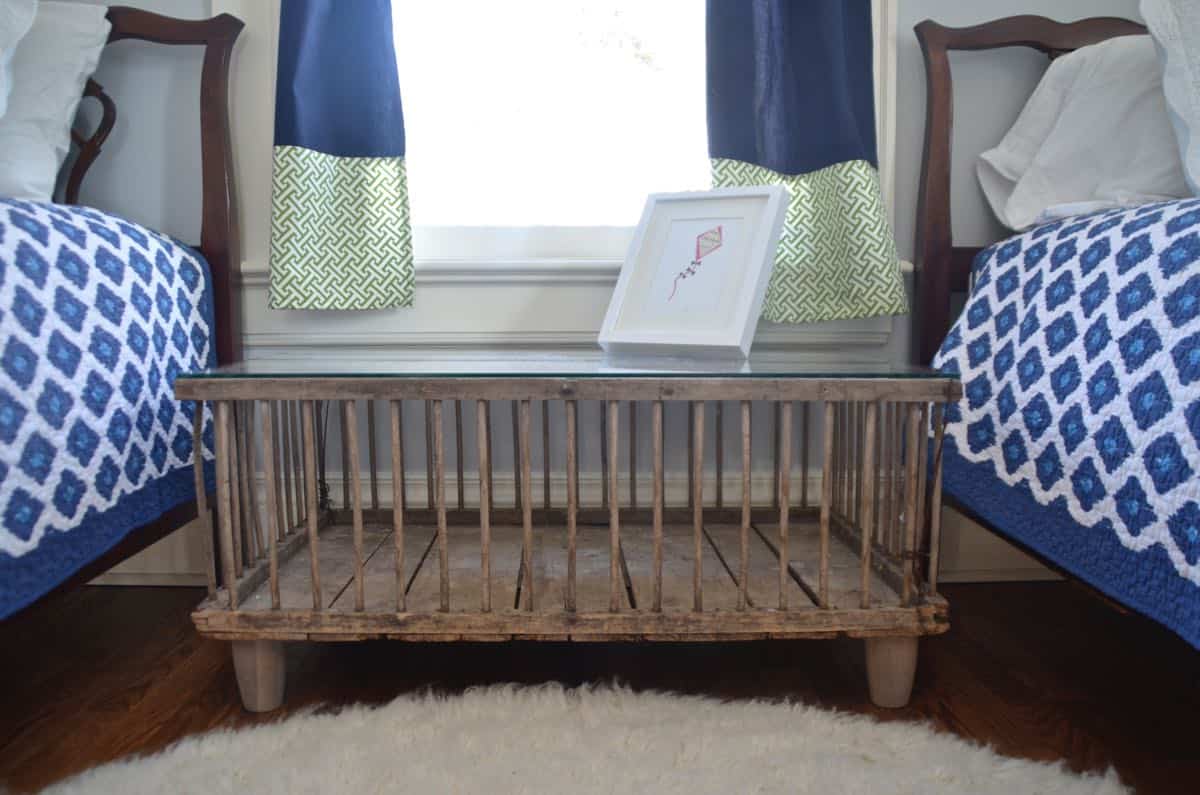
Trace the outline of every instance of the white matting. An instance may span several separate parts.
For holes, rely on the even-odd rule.
[[[108,764],[51,788],[53,793],[277,793],[489,792],[611,793],[616,792],[681,793],[783,792],[845,795],[849,793],[1124,793],[1116,774],[1078,777],[1059,766],[1001,757],[989,750],[915,724],[877,721],[798,705],[734,702],[605,688],[574,690],[546,686],[534,688],[494,687],[449,697],[403,697],[381,708],[351,707],[334,714],[303,714],[278,723],[237,731],[220,731],[184,740],[158,755]]]

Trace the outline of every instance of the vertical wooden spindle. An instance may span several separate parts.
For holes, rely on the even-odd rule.
[[[892,465],[892,477],[893,493],[891,510],[889,518],[889,552],[895,558],[899,557],[902,545],[901,537],[903,529],[901,520],[904,495],[904,481],[903,477],[904,463],[904,433],[906,416],[900,403],[892,403],[893,456]]]
[[[723,491],[723,460],[724,452],[723,415],[724,401],[716,401],[714,411],[715,415],[714,442],[715,474],[715,507],[719,510],[724,508]]]
[[[301,434],[300,419],[298,414],[299,408],[295,402],[288,402],[290,422],[288,428],[290,439],[291,460],[290,467],[292,475],[295,520],[297,524],[305,520],[307,511],[303,485],[308,475],[301,462],[302,454],[300,438]]]
[[[905,404],[907,415],[906,444],[906,462],[905,483],[906,487],[904,523],[905,536],[901,553],[901,562],[903,574],[902,591],[902,604],[906,606],[912,604],[913,590],[913,567],[915,563],[914,555],[917,527],[916,518],[917,510],[920,456],[918,451],[921,410],[921,405],[914,403]]]
[[[577,607],[577,529],[578,487],[577,404],[575,400],[567,400],[564,405],[566,418],[567,492],[567,579],[565,599],[565,609],[573,613]]]
[[[738,609],[746,610],[749,569],[749,537],[751,518],[751,401],[741,400],[742,452],[742,511],[740,533],[739,582]]]
[[[880,475],[877,521],[878,525],[876,539],[882,551],[887,549],[887,529],[891,510],[892,491],[891,484],[892,450],[893,438],[891,420],[891,411],[894,404],[890,402],[882,402],[880,409],[880,422],[881,426],[879,471]]]
[[[918,440],[918,491],[916,523],[916,528],[918,543],[913,546],[913,551],[915,555],[923,538],[926,526],[928,459],[929,445],[928,441],[929,423],[929,403],[921,403],[920,434]],[[915,574],[919,574],[918,562],[915,557],[912,564]]]
[[[233,485],[231,479],[231,405],[229,401],[217,401],[215,422],[217,515],[220,535],[220,553],[223,572],[224,586],[228,593],[229,610],[236,610],[238,606],[233,527]]]
[[[296,501],[293,493],[296,487],[292,479],[291,464],[290,416],[287,401],[279,401],[275,404],[278,408],[278,413],[273,417],[277,428],[277,440],[280,501],[280,518],[286,532],[291,532],[299,522],[295,514]]]
[[[861,581],[861,607],[868,608],[870,603],[872,539],[875,506],[874,494],[877,481],[876,462],[878,401],[869,401],[865,407],[862,428],[862,445],[860,483]]]
[[[392,485],[392,511],[396,590],[396,612],[406,612],[406,592],[404,542],[404,513],[406,497],[404,485],[404,466],[402,432],[402,401],[392,400],[388,402],[390,410]]]
[[[862,530],[862,519],[861,510],[862,504],[861,497],[863,485],[862,481],[863,435],[863,402],[855,402],[851,422],[851,469],[850,473],[852,486],[851,499],[852,525]]]
[[[519,503],[521,507],[523,534],[522,559],[523,581],[522,585],[525,609],[531,612],[537,608],[534,591],[533,562],[532,497],[531,483],[530,400],[524,399],[519,401],[519,422],[518,447],[519,461],[518,480],[520,487]]]
[[[342,508],[347,510],[350,506],[350,482],[348,474],[349,466],[348,431],[346,416],[343,412],[339,412],[340,447],[341,455],[342,503]]]
[[[445,493],[444,450],[442,411],[442,400],[432,400],[433,455],[434,459],[434,491],[439,558],[439,574],[440,608],[441,612],[450,612],[450,591],[447,523]]]
[[[368,449],[369,483],[370,493],[370,506],[373,511],[378,511],[380,507],[378,481],[378,470],[377,453],[375,401],[369,399],[366,401],[367,421]]]
[[[543,510],[547,512],[551,509],[551,443],[550,418],[550,401],[542,401],[542,446],[543,480]]]
[[[939,403],[934,406],[933,418],[934,428],[934,437],[933,482],[930,503],[930,535],[928,584],[930,593],[936,593],[937,589],[940,548],[940,538],[942,514],[942,475],[944,432],[945,417],[943,404]]]
[[[779,609],[786,610],[788,606],[789,553],[788,548],[790,530],[791,456],[792,446],[793,406],[791,402],[783,403],[779,415],[780,419],[781,459],[777,488],[779,511],[779,555],[778,586]],[[806,477],[802,472],[801,477]]]
[[[801,405],[800,468],[800,504],[801,508],[809,508],[809,460],[811,403],[804,401]]]
[[[269,454],[273,459],[277,474],[275,504],[277,508],[277,526],[279,530],[280,541],[293,529],[287,522],[285,503],[285,491],[286,467],[283,455],[283,448],[282,425],[280,417],[278,401],[269,401],[269,412],[271,416],[271,424],[275,432],[275,436],[271,441],[271,445],[264,450],[264,455]]]
[[[264,482],[266,501],[266,517],[268,533],[269,556],[268,569],[269,585],[272,607],[278,610],[281,606],[281,601],[278,577],[278,497],[276,465],[276,457],[274,449],[276,437],[273,419],[276,412],[272,411],[272,404],[268,403],[263,412],[261,434],[263,453]]]
[[[632,400],[628,402],[629,412],[629,484],[630,508],[636,509],[638,505],[637,466],[637,402]]]
[[[487,506],[490,512],[494,506],[494,479],[493,475],[494,467],[494,456],[490,454],[494,449],[493,442],[491,401],[486,401],[485,411],[487,446],[489,451],[489,456],[487,464],[487,481],[488,489]]]
[[[511,402],[511,411],[513,442],[513,459],[514,467],[513,471],[514,483],[514,507],[519,512],[523,510],[522,493],[522,470],[520,454],[521,450],[519,419],[519,402],[515,400]]]
[[[688,479],[687,500],[688,507],[694,510],[695,485],[696,473],[695,450],[693,431],[695,423],[695,406],[694,402],[689,401],[687,405],[687,428],[686,432],[687,442],[687,475]]]
[[[609,472],[609,446],[607,442],[609,421],[608,422],[607,403],[601,402],[600,407],[600,443],[601,465],[601,508],[607,511],[610,501],[608,482]]]
[[[193,483],[196,496],[197,512],[202,529],[206,559],[205,568],[207,583],[207,593],[210,598],[215,595],[217,586],[216,567],[216,554],[213,535],[212,518],[208,505],[208,496],[204,474],[204,452],[203,427],[204,401],[194,401],[193,430]]]
[[[873,499],[873,524],[866,529],[870,530],[873,545],[879,547],[882,538],[883,510],[881,504],[883,497],[883,478],[886,472],[887,463],[886,452],[884,448],[886,440],[886,432],[884,424],[886,412],[886,404],[880,401],[875,418],[876,450],[875,469],[870,475],[873,485],[872,489]]]
[[[353,572],[355,603],[355,611],[362,611],[365,607],[365,593],[363,573],[364,556],[362,490],[360,463],[359,457],[360,453],[357,425],[356,400],[343,400],[342,407],[344,426],[347,430],[346,447],[349,457],[350,472],[353,545],[354,553],[354,568]]]
[[[253,437],[250,410],[253,404],[248,402],[240,405],[238,410],[239,418],[239,431],[237,439],[239,460],[239,484],[241,499],[246,553],[245,564],[248,568],[265,552],[259,545],[258,527],[256,523],[255,492],[252,480],[249,451]]]
[[[233,487],[232,496],[232,509],[234,544],[234,556],[235,570],[239,579],[244,573],[244,562],[245,540],[243,534],[243,510],[241,497],[243,486],[241,459],[239,452],[241,444],[239,416],[240,412],[237,402],[231,404],[230,421],[230,455],[229,462]]]
[[[262,517],[258,509],[257,464],[256,436],[254,430],[258,424],[258,401],[250,401],[247,405],[248,426],[247,431],[247,467],[249,486],[249,491],[251,498],[251,510],[258,553],[260,558],[267,556],[267,544],[263,534]],[[264,447],[264,458],[267,451]]]
[[[661,399],[653,402],[652,427],[653,489],[653,567],[654,573],[653,596],[653,611],[662,612],[663,521],[664,493],[663,472],[664,468],[663,455],[663,417],[664,407]]]
[[[316,452],[315,445],[316,433],[313,400],[302,401],[301,407],[303,430],[301,437],[303,442],[305,486],[304,490],[307,502],[306,517],[310,564],[313,610],[323,610],[320,576],[318,526],[318,496],[316,474]]]
[[[434,461],[433,447],[434,443],[433,400],[426,399],[424,403],[425,435],[427,507],[432,512],[435,508]]]
[[[773,458],[773,470],[775,484],[779,483],[781,467],[781,439],[780,428],[782,404],[778,400],[771,403],[772,409]],[[779,505],[779,492],[776,487],[772,492],[772,507],[778,509]]]
[[[481,550],[480,564],[481,580],[481,610],[486,613],[491,611],[491,588],[490,565],[491,519],[490,515],[491,497],[490,492],[491,484],[488,477],[491,455],[488,427],[488,402],[484,400],[476,400],[476,428],[478,455],[478,470],[480,494],[479,503]]]
[[[455,400],[456,467],[457,507],[459,511],[465,511],[464,452],[464,425],[462,400]]]
[[[608,482],[607,486],[609,515],[610,537],[610,595],[609,610],[615,612],[620,608],[620,591],[622,584],[620,572],[620,548],[619,507],[617,489],[618,466],[619,402],[610,399],[607,403],[607,437],[605,441],[608,449]]]
[[[831,513],[834,496],[835,417],[835,404],[827,400],[824,404],[823,433],[823,457],[820,506],[819,543],[819,573],[818,600],[821,608],[829,608],[829,546]]]
[[[703,546],[703,453],[704,431],[704,401],[694,402],[693,423],[691,430],[692,446],[694,451],[692,472],[693,476],[692,502],[694,554],[693,581],[693,610],[700,613],[703,609],[702,588],[703,564],[702,554]]]

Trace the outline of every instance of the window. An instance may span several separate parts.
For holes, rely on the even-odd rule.
[[[409,192],[418,258],[468,256],[474,251],[504,256],[622,256],[625,237],[610,228],[635,226],[648,192],[704,189],[710,185],[705,118],[704,5],[700,0],[528,0],[522,2],[395,0],[393,18],[402,97],[405,111]]]

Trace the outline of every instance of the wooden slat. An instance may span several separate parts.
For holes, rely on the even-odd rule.
[[[275,460],[277,476],[276,488],[277,524],[279,531],[279,541],[294,528],[288,521],[286,511],[286,482],[287,473],[286,458],[283,454],[284,441],[283,424],[280,414],[278,401],[269,401],[269,408],[272,426],[275,430],[275,437],[267,450]]]
[[[747,609],[770,609],[779,603],[777,574],[781,567],[790,574],[783,583],[785,590],[784,603],[797,605],[796,609],[806,609],[809,605],[809,598],[791,575],[793,568],[789,565],[787,557],[781,556],[777,543],[778,533],[773,521],[760,525],[753,525],[747,539],[747,572],[745,577]],[[739,601],[742,578],[737,569],[741,543],[741,524],[706,523],[705,530],[706,538],[715,556],[716,567],[706,567],[705,602],[708,611],[726,608],[719,597],[712,597],[713,577],[722,577],[734,584]],[[810,523],[809,532],[815,534],[815,528]]]
[[[638,508],[637,461],[637,401],[628,401],[629,413],[629,507],[634,509]]]
[[[801,508],[809,508],[809,497],[808,493],[809,483],[810,429],[811,407],[811,402],[805,401],[801,405],[800,471],[800,486],[801,490],[800,503]]]
[[[724,425],[724,402],[719,400],[715,402],[714,413],[714,440],[715,476],[715,490],[714,494],[715,506],[719,509],[724,508],[723,491]]]
[[[522,469],[520,455],[521,446],[519,420],[519,401],[514,400],[511,404],[512,436],[513,442],[513,466],[514,488],[514,507],[519,514],[523,508],[522,499],[523,494],[522,479]]]
[[[789,559],[790,511],[791,493],[791,464],[793,404],[787,402],[781,406],[780,416],[781,458],[777,488],[779,509],[779,534],[778,538],[779,550],[778,589],[779,609],[784,610],[788,609],[788,599],[790,576],[787,567]],[[802,472],[801,477],[806,479],[806,475]]]
[[[704,429],[704,402],[694,402],[694,421],[691,430],[692,446],[694,450],[693,463],[693,488],[692,492],[693,514],[693,610],[700,613],[703,609],[702,581],[703,575],[703,455]]]
[[[220,553],[223,571],[224,586],[228,594],[228,608],[235,611],[238,607],[235,584],[237,579],[235,563],[233,524],[233,512],[230,452],[231,418],[231,405],[229,401],[217,401],[215,423],[217,507],[218,522],[220,535]]]
[[[378,478],[377,443],[376,437],[377,433],[376,425],[375,400],[366,400],[368,446],[368,457],[370,500],[371,509],[376,511],[380,509]]]
[[[874,495],[877,480],[876,459],[878,403],[874,402],[866,403],[862,426],[862,466],[860,476],[860,497],[861,501],[859,530],[861,534],[861,579],[862,607],[869,607],[872,572],[871,565],[871,557],[873,545],[874,512],[875,508]]]
[[[542,401],[542,452],[543,474],[543,509],[549,511],[551,507],[551,447],[550,414],[550,401]]]
[[[251,401],[244,404],[243,413],[245,427],[243,431],[241,444],[242,452],[245,503],[247,516],[247,534],[249,538],[252,558],[256,561],[267,555],[266,544],[263,538],[261,524],[257,507],[257,490],[255,486],[255,414],[257,402]]]
[[[607,442],[608,436],[608,424],[607,403],[600,403],[600,442],[601,468],[601,506],[604,511],[608,510],[610,498],[608,483],[609,473],[609,447]]]
[[[456,465],[457,506],[460,511],[465,510],[464,453],[464,426],[462,400],[454,400],[455,416]]]
[[[577,608],[577,522],[578,500],[578,476],[577,403],[573,400],[569,400],[564,403],[566,428],[567,510],[566,522],[567,540],[567,568],[565,592],[565,609],[574,612]]]
[[[476,426],[478,457],[478,472],[480,491],[479,507],[480,517],[480,551],[481,611],[490,612],[492,608],[491,553],[491,532],[490,511],[491,499],[488,473],[490,469],[491,451],[489,445],[489,435],[487,431],[487,401],[479,400],[476,404]]]
[[[920,549],[924,541],[924,534],[926,527],[926,518],[928,487],[928,456],[929,404],[923,402],[920,406],[921,413],[918,443],[918,480],[916,524],[915,522],[916,540],[912,546],[913,554],[910,560],[910,568],[915,578],[921,575],[919,559]]]
[[[610,574],[609,583],[609,608],[613,613],[619,610],[621,603],[621,590],[622,582],[620,566],[620,533],[619,510],[617,491],[618,463],[619,402],[610,400],[607,405],[607,437],[602,443],[606,444],[608,449],[608,461],[607,484],[610,538],[609,555]]]
[[[262,418],[262,434],[264,485],[266,497],[266,517],[268,533],[269,576],[269,585],[272,608],[279,609],[281,605],[278,575],[279,562],[278,555],[278,530],[277,521],[278,517],[276,459],[274,447],[276,439],[273,416],[272,406],[267,405]]]
[[[780,479],[781,463],[781,443],[780,424],[782,403],[778,401],[771,401],[772,411],[773,463],[774,482],[778,484]],[[779,492],[777,488],[772,490],[772,507],[777,509],[779,505]]]
[[[692,524],[664,522],[662,534],[662,610],[644,610],[643,605],[652,605],[655,576],[653,561],[653,534],[647,527],[628,524],[622,538],[622,547],[628,566],[632,587],[639,609],[638,614],[647,616],[682,612],[695,615],[694,593],[695,555],[694,534]],[[732,523],[704,527],[702,534],[702,579],[703,606],[706,612],[722,611],[730,615],[738,613],[739,590],[736,573],[740,526],[736,520]],[[722,533],[729,539],[727,561],[732,572],[725,566],[708,536],[711,532]],[[759,560],[751,553],[751,574]]]
[[[433,451],[434,437],[433,401],[428,399],[424,403],[425,435],[426,480],[427,494],[427,506],[430,511],[435,510],[434,461],[434,455]]]
[[[521,489],[520,502],[522,518],[522,567],[523,571],[522,598],[527,611],[535,611],[537,602],[534,585],[533,556],[532,501],[531,484],[530,401],[521,400],[518,407],[519,420],[518,447],[520,468],[518,480]]]
[[[489,455],[487,466],[487,473],[488,495],[487,505],[489,510],[493,509],[494,505],[494,479],[493,475],[494,467],[494,457]],[[491,401],[487,400],[485,404],[486,434],[486,440],[489,451],[494,450],[493,443]]]
[[[403,586],[405,582],[405,537],[404,514],[406,496],[404,486],[404,466],[402,432],[402,402],[389,400],[391,437],[392,493],[392,508],[395,581],[402,585],[396,589],[395,610],[403,613],[406,609],[405,590]]]
[[[695,404],[689,400],[687,404],[687,424],[686,428],[687,446],[687,475],[688,479],[687,498],[687,504],[690,509],[694,510],[696,472],[696,462],[693,430],[695,423]]]
[[[449,557],[445,497],[444,446],[442,416],[442,400],[433,400],[432,408],[435,507],[437,519],[439,574],[440,609],[444,612],[450,609]]]
[[[292,441],[290,432],[292,420],[288,402],[280,401],[281,422],[280,429],[281,443],[281,470],[283,474],[282,491],[286,527],[290,530],[299,523],[299,518],[296,514],[296,507],[298,503],[295,495],[298,488],[295,475],[292,469]]]
[[[905,535],[902,552],[903,581],[902,602],[905,606],[911,604],[913,595],[913,556],[915,545],[917,527],[916,522],[919,476],[918,467],[919,463],[918,438],[921,410],[920,404],[911,403],[905,405],[906,415],[906,454],[904,527]]]
[[[347,425],[345,413],[339,412],[340,446],[341,453],[342,483],[342,507],[345,509],[350,507],[350,483],[347,473],[349,465],[348,437],[349,431]]]
[[[747,606],[747,593],[749,573],[751,506],[751,405],[749,401],[741,401],[742,449],[742,519],[740,529],[738,586],[739,586],[738,609],[744,610]]]
[[[205,568],[208,597],[214,597],[217,588],[216,563],[211,512],[208,505],[208,494],[204,474],[204,452],[203,429],[204,401],[194,401],[193,428],[193,483],[196,496],[197,510],[197,517],[201,525],[204,540]]]
[[[934,426],[934,455],[933,468],[934,478],[930,503],[930,536],[928,585],[931,593],[937,593],[938,569],[940,562],[940,542],[942,511],[942,474],[945,421],[943,404],[937,403],[934,408],[933,422]]]
[[[653,581],[652,610],[661,613],[663,597],[663,515],[664,499],[663,420],[664,405],[662,401],[654,401],[652,418],[653,494],[652,522],[653,544]]]
[[[306,518],[307,513],[302,484],[308,476],[306,463],[307,459],[302,460],[302,454],[300,440],[301,432],[299,414],[299,408],[293,400],[286,404],[289,408],[291,420],[289,427],[289,433],[291,437],[292,474],[294,498],[296,504],[295,511],[295,520],[298,524]]]
[[[363,574],[364,556],[363,531],[362,491],[359,443],[357,429],[356,401],[342,401],[343,424],[347,431],[346,448],[349,456],[354,557],[354,578],[355,610],[365,609],[365,598]]]
[[[827,401],[824,405],[822,488],[820,507],[819,534],[819,605],[823,608],[830,608],[829,591],[830,527],[832,504],[834,499],[835,413],[835,404]]]
[[[234,402],[231,407],[230,418],[230,430],[229,463],[232,481],[232,507],[235,571],[238,578],[242,577],[244,570],[245,539],[243,533],[243,521],[244,511],[241,498],[244,482],[239,452],[240,444],[240,429],[238,403]]]
[[[301,410],[303,427],[302,434],[305,468],[305,491],[307,502],[306,514],[313,609],[318,611],[322,609],[319,551],[318,524],[318,496],[316,474],[316,466],[314,405],[312,401],[302,401]]]

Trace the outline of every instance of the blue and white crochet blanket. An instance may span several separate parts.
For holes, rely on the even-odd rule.
[[[966,305],[935,360],[935,366],[961,374],[965,398],[949,408],[943,471],[946,491],[997,530],[1023,544],[1122,603],[1158,620],[1200,648],[1200,199],[1100,213],[1041,226],[984,250],[974,262],[974,284]]]
[[[8,616],[44,594],[119,542],[127,533],[193,497],[193,404],[175,401],[172,390],[177,374],[214,364],[212,297],[208,265],[198,254],[168,238],[127,221],[92,209],[0,199],[0,619]],[[211,422],[205,419],[205,447],[211,451]]]

